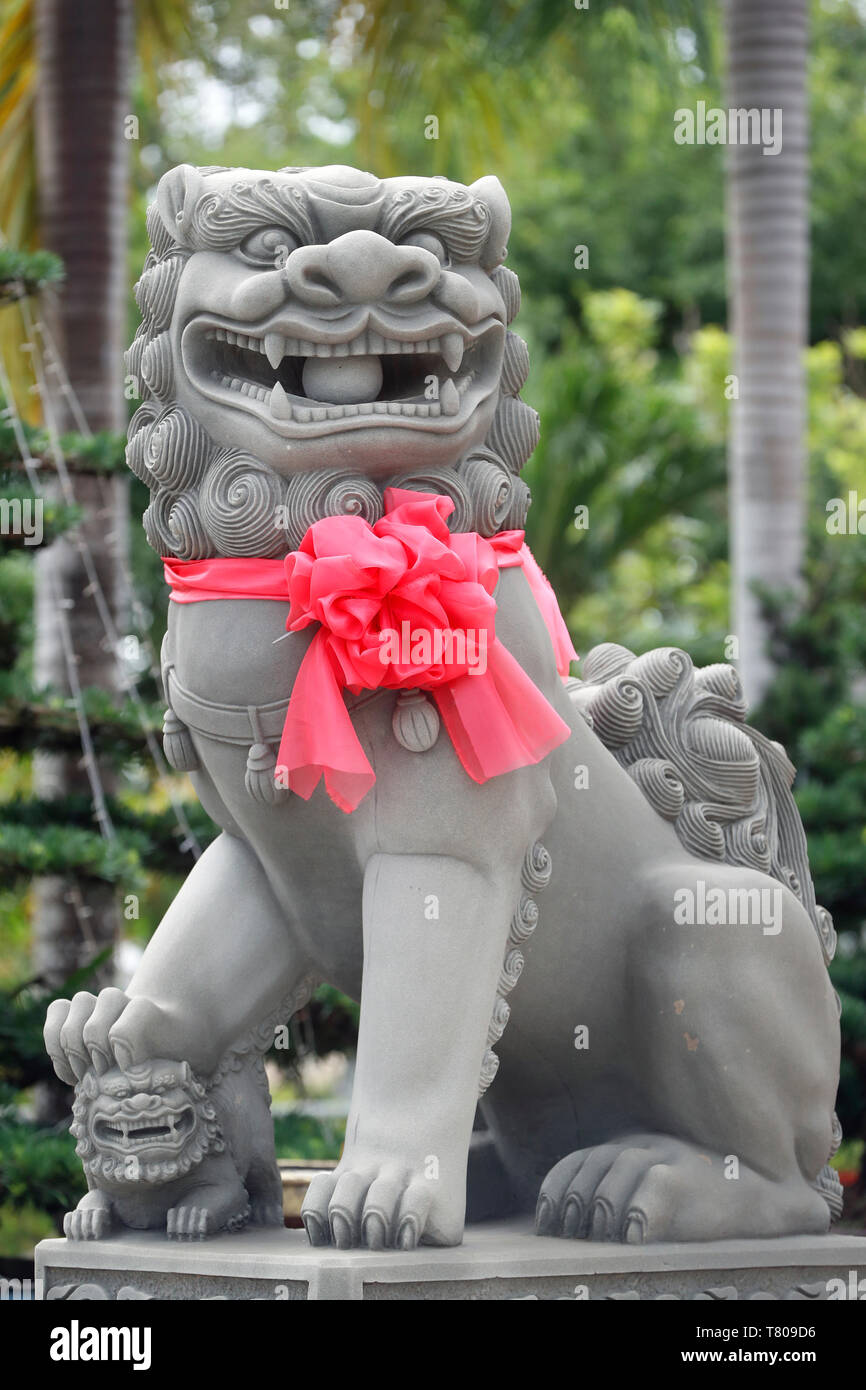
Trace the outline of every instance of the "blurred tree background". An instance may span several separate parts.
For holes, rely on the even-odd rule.
[[[137,2],[126,149],[129,192],[127,337],[139,321],[131,290],[148,248],[143,217],[160,174],[178,162],[262,167],[338,163],[470,180],[495,171],[510,194],[514,219],[508,262],[520,276],[524,303],[517,326],[530,345],[532,369],[524,397],[540,412],[543,437],[525,473],[534,493],[527,537],[557,590],[579,651],[610,639],[640,651],[672,642],[704,664],[729,658],[731,630],[726,465],[733,352],[726,328],[725,149],[675,143],[673,113],[679,106],[724,105],[722,7],[666,0],[570,6],[449,0],[330,3],[326,0],[202,0],[166,5]],[[48,1079],[39,1036],[45,1000],[63,981],[33,977],[34,875],[59,875],[77,892],[110,885],[120,943],[116,956],[121,975],[154,928],[211,827],[183,778],[155,776],[150,744],[162,718],[151,659],[164,630],[166,599],[160,565],[141,534],[144,486],[132,480],[127,512],[131,605],[119,617],[121,694],[85,687],[76,705],[68,688],[40,688],[34,670],[34,549],[10,534],[0,541],[0,1255],[45,1232],[79,1182],[62,1120],[46,1128],[34,1099]],[[844,1044],[839,1112],[847,1138],[837,1164],[852,1172],[862,1165],[866,1133],[866,588],[862,533],[831,524],[832,499],[866,498],[866,276],[863,234],[866,175],[866,9],[860,0],[812,0],[809,67],[812,267],[807,373],[809,490],[804,599],[768,590],[761,595],[777,675],[752,718],[786,746],[799,771],[796,793],[808,835],[818,898],[833,914],[841,941],[832,976],[841,996]],[[44,546],[81,522],[77,479],[122,474],[122,441],[113,434],[58,436],[45,426],[32,385],[32,322],[64,287],[35,218],[38,180],[31,126],[35,71],[31,0],[0,0],[0,185],[0,291],[0,352],[14,409],[0,423],[0,490],[6,499],[34,495],[21,452],[53,477],[59,452],[73,486],[46,502]],[[314,1060],[351,1052],[355,1016],[330,990],[293,1027],[291,1051],[275,1056],[277,1096],[294,1103],[277,1120],[282,1153],[310,1157],[338,1152],[339,1106],[296,1105],[339,1083],[339,1072]],[[114,834],[106,841],[85,788],[49,804],[34,783],[35,753],[80,750],[81,712],[94,741]]]

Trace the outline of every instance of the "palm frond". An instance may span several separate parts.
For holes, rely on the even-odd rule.
[[[151,93],[159,90],[159,71],[162,64],[174,60],[182,53],[186,57],[206,57],[201,39],[200,28],[192,17],[192,5],[174,0],[136,0],[136,53],[145,85]]]
[[[0,11],[0,243],[17,251],[30,251],[37,245],[37,202],[34,121],[36,84],[35,67],[34,0],[5,0]],[[32,424],[39,419],[37,398],[32,391],[33,379],[29,361],[24,350],[25,336],[18,306],[7,304],[0,311],[0,353],[19,412]]]
[[[622,98],[622,85],[631,79],[632,59],[639,59],[673,82],[680,80],[684,59],[674,39],[680,29],[689,32],[704,70],[715,67],[715,27],[697,0],[638,0],[583,12],[560,0],[506,0],[493,7],[485,0],[427,0],[422,7],[410,0],[367,0],[359,30],[362,60],[368,65],[369,85],[383,94],[381,106],[371,107],[363,91],[358,110],[360,151],[382,173],[396,172],[396,163],[405,162],[407,112],[425,110],[440,117],[440,140],[429,156],[437,163],[430,171],[464,178],[467,165],[485,172],[495,151],[529,122],[539,94],[532,77],[544,76],[546,55],[556,46],[559,66],[573,73],[575,87],[599,113]],[[395,158],[397,116],[403,148]]]
[[[20,249],[29,249],[35,245],[35,159],[34,118],[35,98],[34,9],[33,0],[5,0],[0,27],[0,175],[0,228],[8,241]]]

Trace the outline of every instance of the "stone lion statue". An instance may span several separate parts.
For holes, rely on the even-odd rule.
[[[525,343],[507,327],[519,309],[518,277],[504,266],[511,211],[497,179],[379,178],[342,166],[261,171],[181,166],[164,176],[147,220],[152,247],[136,292],[144,319],[127,358],[144,398],[130,426],[128,465],[151,489],[144,529],[165,561],[173,598],[163,655],[167,758],[190,777],[221,834],[196,864],[148,947],[130,986],[51,1005],[45,1039],[62,1077],[78,1083],[93,1145],[108,1083],[159,1057],[187,1064],[206,1087],[232,1045],[307,979],[324,979],[362,1003],[354,1088],[343,1153],[336,1171],[316,1176],[303,1210],[310,1242],[373,1248],[458,1245],[470,1217],[534,1210],[539,1234],[638,1242],[823,1232],[840,1206],[840,1186],[827,1162],[840,1138],[833,1112],[839,1053],[838,1011],[826,968],[833,926],[815,901],[785,753],[748,726],[735,671],[723,665],[696,672],[685,653],[669,648],[639,656],[611,643],[591,651],[576,681],[554,599],[520,541],[530,495],[519,473],[537,441],[537,416],[518,396],[529,370]],[[465,637],[475,612],[486,662],[404,653],[378,675],[373,644],[391,612],[398,632]],[[163,1218],[167,1194],[142,1185],[140,1202]]]

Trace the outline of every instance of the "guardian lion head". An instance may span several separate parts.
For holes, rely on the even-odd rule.
[[[100,1182],[161,1184],[181,1177],[202,1161],[206,1154],[223,1151],[215,1110],[186,1062],[156,1060],[124,1070],[115,1067],[101,1075],[89,1070],[78,1087],[74,1104],[72,1132],[77,1138],[77,1151],[86,1171],[98,1186]]]
[[[518,473],[537,442],[537,416],[517,396],[529,370],[526,346],[507,326],[520,305],[517,277],[502,265],[510,223],[509,203],[498,180],[488,176],[467,187],[443,178],[379,178],[345,166],[257,171],[181,166],[162,177],[147,222],[152,247],[136,290],[144,320],[126,358],[144,401],[131,423],[127,461],[153,492],[144,523],[152,546],[184,560],[217,555],[279,556],[296,547],[311,521],[340,511],[378,520],[389,483],[445,493],[455,501],[452,528],[487,533],[523,525],[529,494]]]

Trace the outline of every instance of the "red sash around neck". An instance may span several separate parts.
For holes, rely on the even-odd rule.
[[[538,762],[568,738],[571,731],[496,636],[494,591],[500,568],[522,566],[550,634],[560,675],[565,678],[575,653],[553,591],[524,542],[523,531],[504,531],[487,540],[475,532],[450,533],[445,520],[455,504],[444,496],[390,488],[385,491],[385,515],[372,526],[358,516],[331,516],[311,525],[298,548],[283,559],[217,558],[195,561],[163,560],[172,601],[180,603],[233,599],[279,600],[290,605],[285,627],[289,632],[320,624],[295,677],[275,769],[293,791],[308,800],[322,776],[330,798],[346,813],[354,810],[376,779],[357,737],[341,692],[380,689],[422,689],[432,694],[463,768],[476,783]]]

